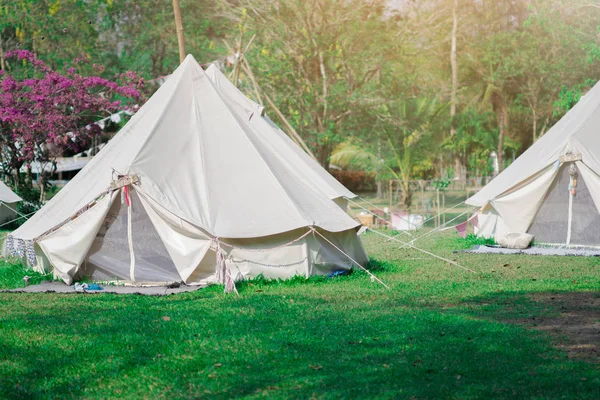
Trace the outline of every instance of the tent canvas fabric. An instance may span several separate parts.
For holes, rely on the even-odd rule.
[[[467,200],[467,204],[480,207],[478,234],[498,239],[511,232],[534,234],[536,242],[544,243],[600,246],[600,229],[596,227],[600,221],[600,142],[597,130],[600,125],[600,83],[598,83],[556,124],[506,169],[476,194]]]
[[[285,166],[290,179],[299,180],[317,189],[331,199],[345,205],[344,198],[355,198],[356,196],[345,187],[330,174],[322,168],[318,162],[312,158],[299,147],[264,114],[264,107],[248,98],[230,81],[226,78],[215,64],[211,64],[206,71],[215,88],[228,103],[234,106],[241,119],[247,120],[246,123],[259,133],[256,138],[260,141],[261,147],[272,150],[268,156],[277,157],[277,161]]]
[[[0,181],[0,223],[6,223],[15,219],[17,215],[16,209],[18,204],[23,199],[13,192],[4,182]]]
[[[39,270],[51,269],[67,283],[85,275],[96,280],[119,280],[137,283],[160,283],[180,280],[190,285],[224,280],[223,272],[233,280],[262,275],[268,278],[285,278],[295,275],[323,274],[352,267],[349,260],[320,236],[322,235],[358,262],[366,263],[367,257],[356,233],[359,224],[332,200],[351,194],[337,186],[314,165],[306,163],[296,169],[279,154],[294,153],[280,136],[278,141],[265,139],[260,135],[275,135],[278,131],[260,124],[250,124],[241,107],[212,81],[192,56],[188,56],[170,77],[107,145],[59,192],[34,216],[12,234],[6,244],[6,250],[23,256]],[[322,177],[317,184],[306,178],[304,174]]]

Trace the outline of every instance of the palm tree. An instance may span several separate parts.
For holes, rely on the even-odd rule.
[[[401,100],[391,107],[384,106],[378,114],[378,124],[375,128],[380,130],[381,135],[384,139],[383,144],[387,144],[380,158],[372,151],[367,140],[351,140],[343,143],[334,150],[330,161],[342,167],[352,167],[375,173],[379,179],[390,178],[399,182],[402,193],[402,202],[405,207],[410,208],[412,201],[412,191],[410,187],[410,181],[414,174],[414,168],[427,158],[425,149],[433,144],[434,134],[433,126],[437,117],[447,104],[440,105],[435,98],[421,97]]]

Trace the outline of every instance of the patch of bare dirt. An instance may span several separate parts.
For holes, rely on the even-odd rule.
[[[515,323],[524,324],[536,330],[547,333],[554,337],[558,343],[557,347],[565,350],[570,358],[578,358],[593,362],[600,363],[600,292],[571,292],[555,294],[544,293],[540,294],[530,294],[528,298],[537,303],[541,303],[553,311],[554,316],[541,316],[524,320],[519,319],[510,321]]]

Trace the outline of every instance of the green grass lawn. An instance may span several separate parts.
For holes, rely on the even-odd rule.
[[[398,243],[384,241],[372,232],[363,236],[375,273],[392,287],[388,291],[362,273],[331,279],[296,279],[286,283],[252,282],[239,285],[240,296],[225,295],[219,287],[163,298],[139,296],[0,293],[0,398],[264,398],[540,398],[600,399],[600,365],[592,352],[578,352],[584,339],[596,340],[600,330],[588,337],[552,328],[564,318],[582,317],[574,320],[584,333],[600,325],[600,277],[597,258],[574,258],[453,254],[452,250],[466,246],[452,231],[416,243],[479,272],[475,275],[411,249],[398,249]],[[22,286],[23,269],[5,264],[0,270],[1,287]]]

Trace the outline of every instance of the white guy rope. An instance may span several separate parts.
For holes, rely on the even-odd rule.
[[[358,198],[369,205],[380,211],[385,212],[385,211],[361,197],[357,195],[357,199]],[[405,218],[400,215],[396,215],[400,218],[405,221],[410,225],[408,226],[413,226],[416,230],[418,227]],[[357,204],[350,199],[346,198],[349,201],[366,210],[364,207],[361,206]],[[392,210],[390,208],[389,212],[391,216]],[[402,231],[402,232],[407,233],[411,237],[410,233]],[[391,222],[385,221],[388,223],[391,225]],[[372,212],[368,210],[367,210],[367,211]]]
[[[10,221],[4,223],[0,225],[0,227],[2,227],[6,225],[10,224],[18,220],[23,218],[27,218],[32,215],[36,213],[37,211],[37,210],[25,215],[21,215],[21,216],[14,219]]]
[[[15,212],[17,214],[22,217],[25,217],[21,212],[17,211],[17,210],[10,207],[4,202],[0,202],[0,204]]]
[[[348,201],[371,214],[372,215],[390,225],[391,227],[391,222],[386,220],[382,218],[378,215],[374,213],[366,208],[357,203],[356,203],[350,199],[346,198]],[[411,237],[413,236],[409,233],[405,231],[399,231],[406,234]]]
[[[459,203],[438,213],[427,219],[422,222],[421,226],[423,226],[428,222],[448,212],[449,211],[454,209],[466,203],[466,201],[463,201]],[[363,198],[359,196],[356,197],[370,205],[376,209],[380,211],[384,211],[384,210],[369,202]],[[350,199],[346,198],[348,201],[352,201]]]
[[[418,248],[411,244],[403,242],[391,236],[386,235],[373,229],[368,230],[372,232],[392,240],[396,241],[413,249],[429,255],[433,257],[441,260],[456,266],[464,270],[468,271],[472,273],[476,273],[476,271],[465,267],[451,260],[447,259],[425,250]]]
[[[444,210],[437,214],[427,219],[423,222],[423,225],[428,222],[446,213],[451,210],[456,208],[466,203],[464,201],[454,205],[454,206]]]
[[[446,230],[449,229],[455,228],[455,226],[446,227],[446,224],[447,225],[466,214],[468,214],[473,210],[469,210],[465,212],[464,212],[456,217],[434,229],[433,230],[422,235],[410,241],[409,243],[413,244],[415,242],[419,240],[432,235]],[[408,246],[404,246],[400,249],[407,247]]]
[[[355,264],[364,271],[368,274],[369,274],[372,279],[375,280],[388,289],[390,289],[391,288],[373,274],[367,269],[347,254],[337,246],[334,244],[319,232],[316,229],[312,228],[312,232],[317,234],[320,236],[331,245]]]

